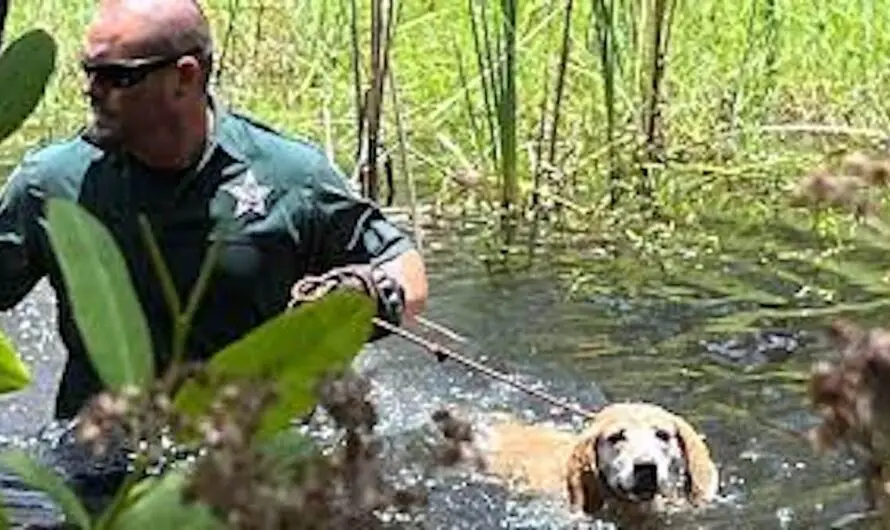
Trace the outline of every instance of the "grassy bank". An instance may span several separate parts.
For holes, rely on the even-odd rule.
[[[679,3],[673,10],[661,93],[659,155],[648,171],[661,219],[634,232],[642,242],[677,236],[704,242],[703,224],[716,214],[743,224],[763,223],[785,208],[785,187],[830,152],[878,142],[888,124],[886,58],[890,56],[890,36],[879,30],[890,22],[890,12],[867,0],[807,3],[776,0],[729,2],[705,0],[697,4]],[[406,143],[401,154],[389,86],[386,91],[382,136],[395,164],[398,202],[407,202],[406,186],[401,169],[402,156],[418,182],[420,203],[438,204],[447,212],[490,211],[479,204],[496,204],[502,197],[497,168],[486,152],[485,101],[474,45],[473,27],[468,3],[425,0],[401,4],[390,60]],[[352,171],[357,145],[350,2],[213,0],[206,3],[222,58],[218,89],[228,101],[286,131],[313,139],[331,150],[340,164]],[[610,167],[601,42],[596,31],[594,7],[612,7],[616,21],[624,17],[632,23],[612,25],[620,71],[613,69],[616,154],[629,179],[635,179],[641,144],[640,110],[647,105],[646,24],[659,3],[655,0],[575,2],[569,24],[570,45],[560,106],[554,169],[541,180],[542,203],[565,214],[563,220],[576,228],[601,233],[634,224],[633,200],[607,210]],[[548,97],[545,125],[552,121],[567,2],[529,1],[518,4],[515,61],[518,190],[528,199],[534,178],[533,157],[541,130],[543,100]],[[2,164],[11,165],[26,146],[72,132],[85,112],[76,59],[91,0],[13,0],[9,38],[34,25],[48,28],[60,39],[61,68],[43,105],[0,157]],[[370,42],[370,2],[357,5],[364,83]],[[502,2],[489,2],[489,19]]]

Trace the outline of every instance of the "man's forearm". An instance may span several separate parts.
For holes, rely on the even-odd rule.
[[[334,268],[318,276],[310,275],[299,280],[291,287],[291,300],[288,307],[292,307],[321,298],[335,288],[347,287],[361,290],[371,296],[377,303],[378,316],[395,325],[412,322],[425,308],[428,295],[428,287],[424,263],[419,253],[411,250],[391,259],[374,265],[366,263],[348,265]]]
[[[381,268],[401,285],[404,291],[405,303],[403,321],[410,322],[425,310],[428,294],[428,285],[424,262],[417,250],[410,250],[389,261],[382,264]]]

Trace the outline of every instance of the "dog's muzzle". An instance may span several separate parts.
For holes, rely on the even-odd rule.
[[[643,500],[649,500],[653,498],[658,491],[658,477],[657,466],[653,463],[642,463],[634,465],[633,474],[633,485],[630,492],[634,496]]]

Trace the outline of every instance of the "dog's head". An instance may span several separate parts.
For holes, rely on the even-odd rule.
[[[585,511],[592,513],[600,509],[606,500],[611,499],[634,504],[648,502],[657,497],[670,498],[683,497],[696,504],[709,499],[717,492],[717,470],[702,439],[685,420],[655,405],[636,403],[619,403],[603,409],[585,433],[582,441],[576,447],[569,464],[568,485],[572,505],[582,505]]]

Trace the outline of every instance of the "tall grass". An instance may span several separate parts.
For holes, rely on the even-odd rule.
[[[568,0],[564,3],[563,22],[560,34],[560,39],[556,67],[555,71],[551,71],[550,61],[546,62],[542,74],[544,82],[541,98],[541,111],[534,163],[534,180],[532,190],[532,207],[539,205],[541,178],[544,173],[557,170],[557,147],[559,135],[563,98],[565,94],[567,69],[569,64],[572,40],[572,28],[574,9],[574,0]],[[551,93],[549,82],[551,77],[555,77],[553,88]],[[552,97],[552,110],[549,106]]]
[[[487,127],[489,147],[486,151],[500,179],[502,218],[507,229],[507,241],[511,239],[513,216],[519,197],[519,189],[517,167],[517,108],[516,65],[517,57],[516,42],[517,0],[499,0],[493,8],[487,0],[468,0],[469,21],[478,71],[481,81],[484,106],[484,117]],[[466,84],[463,89],[470,90]],[[477,137],[482,135],[476,131]]]
[[[594,29],[595,42],[588,41],[588,45],[597,52],[602,81],[602,104],[605,110],[606,121],[605,126],[605,136],[608,153],[608,180],[610,184],[610,202],[613,206],[618,200],[621,175],[619,169],[619,150],[620,146],[616,144],[618,123],[616,92],[616,78],[622,65],[617,31],[618,27],[618,21],[615,0],[593,0],[592,19],[591,25]]]
[[[664,84],[668,59],[670,37],[675,4],[674,0],[652,0],[646,3],[649,12],[645,17],[648,22],[647,27],[649,35],[645,67],[646,71],[644,91],[645,109],[643,113],[643,129],[645,137],[646,154],[641,185],[642,196],[649,198],[653,192],[651,166],[664,160],[664,132],[661,110]]]
[[[431,204],[454,176],[455,156],[439,139],[448,137],[479,173],[478,186],[458,196],[461,208],[452,211],[489,216],[493,208],[533,206],[543,213],[553,204],[566,205],[577,227],[606,234],[623,209],[599,209],[622,189],[652,198],[675,227],[697,230],[714,211],[760,223],[780,209],[785,184],[828,151],[873,141],[845,131],[880,131],[888,125],[890,34],[876,30],[890,23],[890,12],[864,0],[812,4],[759,0],[731,3],[708,0],[695,4],[665,0],[554,0],[446,2],[431,0],[403,3],[389,20],[390,2],[364,0],[329,2],[302,0],[206,0],[221,53],[217,87],[225,99],[285,131],[327,144],[329,154],[358,177],[359,161],[370,157],[369,136],[373,128],[384,159],[400,137],[399,165],[415,176],[417,201]],[[48,28],[60,38],[62,67],[41,107],[0,156],[0,168],[14,164],[25,148],[72,133],[85,113],[75,59],[92,0],[37,0],[13,5],[8,34],[36,25]],[[403,178],[394,178],[396,204],[408,202],[411,193]],[[398,71],[398,93],[386,96],[386,82],[388,70]],[[395,95],[399,113],[387,108]],[[40,16],[47,11],[60,14],[48,20]],[[391,34],[398,18],[398,39]]]
[[[598,56],[603,88],[606,123],[606,137],[609,148],[609,162],[610,202],[614,207],[624,190],[635,188],[638,197],[651,201],[654,190],[653,169],[664,161],[665,132],[661,110],[664,103],[664,89],[668,63],[669,47],[675,4],[674,0],[592,0],[592,37],[588,43]],[[642,139],[641,153],[633,153],[640,176],[636,187],[621,181],[631,176],[622,170],[618,151],[629,147],[616,144],[619,123],[638,123],[638,131],[631,130],[631,134]],[[622,105],[616,94],[617,89],[624,92],[626,104]]]
[[[359,16],[357,0],[351,0],[351,17],[354,82],[358,128],[356,136],[358,143],[358,152],[355,163],[358,179],[361,184],[363,194],[376,202],[380,200],[379,150],[381,146],[381,120],[383,109],[385,84],[389,76],[391,44],[396,23],[396,3],[391,0],[372,0],[370,7],[370,31],[369,86],[363,87],[360,64],[362,47],[358,34],[358,24]],[[384,165],[390,191],[393,187],[392,170],[388,157]],[[385,202],[391,203],[391,198]]]

